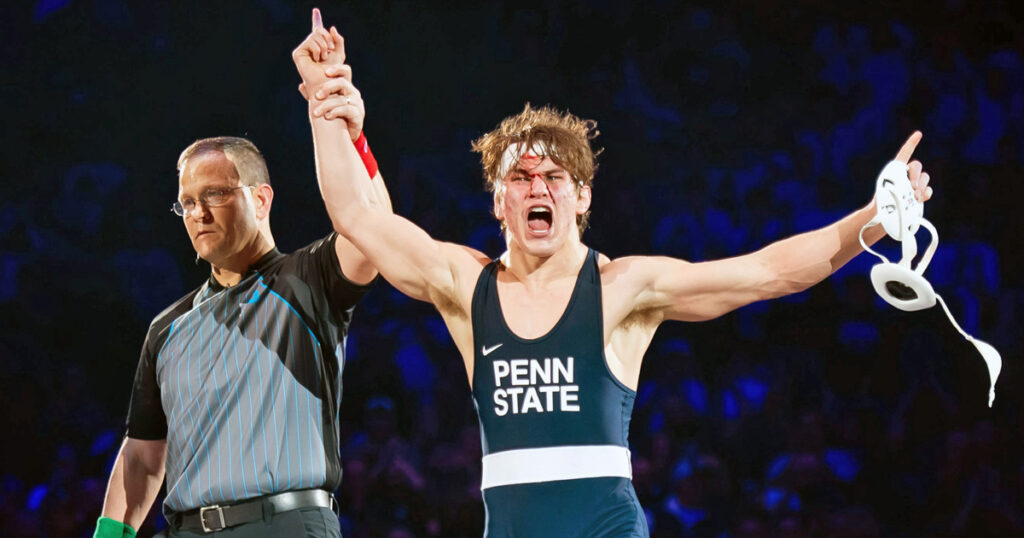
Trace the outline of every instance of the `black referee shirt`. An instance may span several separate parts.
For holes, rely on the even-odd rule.
[[[336,489],[342,479],[338,447],[338,414],[345,341],[354,306],[368,288],[351,282],[342,274],[334,247],[335,233],[286,256],[275,249],[256,262],[237,285],[225,289],[212,278],[156,317],[149,328],[134,382],[127,423],[129,438],[167,441],[165,511],[180,512],[207,505],[233,502],[252,497],[303,488]]]

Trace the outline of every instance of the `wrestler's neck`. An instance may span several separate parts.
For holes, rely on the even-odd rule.
[[[239,283],[249,269],[253,265],[276,246],[273,235],[267,230],[259,233],[238,252],[224,260],[220,260],[215,263],[211,263],[211,272],[214,279],[221,285],[225,287],[231,287]]]
[[[588,252],[588,247],[582,243],[577,236],[567,240],[556,250],[552,253],[545,255],[532,254],[513,242],[508,245],[508,251],[502,257],[502,262],[506,269],[522,282],[532,282],[551,280],[569,275],[575,275],[579,270]]]

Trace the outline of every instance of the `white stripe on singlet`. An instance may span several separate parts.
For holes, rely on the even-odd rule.
[[[510,450],[484,455],[482,462],[482,489],[515,484],[535,483],[584,478],[611,477],[633,478],[629,448],[615,445],[586,445],[584,446],[563,446]]]

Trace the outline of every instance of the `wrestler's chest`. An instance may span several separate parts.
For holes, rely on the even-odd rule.
[[[554,286],[542,289],[529,289],[524,286],[513,283],[503,284],[499,282],[497,287],[501,314],[509,330],[518,337],[525,339],[536,339],[549,333],[561,320],[570,304],[573,294],[572,285]]]

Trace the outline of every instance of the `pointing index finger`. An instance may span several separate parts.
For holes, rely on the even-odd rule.
[[[321,13],[318,8],[313,8],[312,13],[312,28],[314,31],[318,29],[324,29],[323,25]]]
[[[895,159],[904,163],[908,163],[923,135],[920,131],[914,131],[900,149],[895,158]]]

